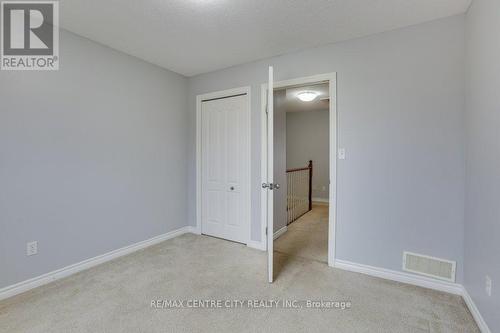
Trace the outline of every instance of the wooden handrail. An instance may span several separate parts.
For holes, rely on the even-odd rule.
[[[305,168],[298,168],[290,169],[286,170],[287,173],[294,172],[309,170],[311,168],[307,167],[303,167]]]
[[[287,169],[286,171],[287,173],[292,172],[302,171],[312,169],[312,160],[310,160],[308,165],[307,167],[299,168]]]

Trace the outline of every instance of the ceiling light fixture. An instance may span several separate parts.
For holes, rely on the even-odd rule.
[[[318,93],[310,91],[305,91],[297,94],[297,98],[304,102],[309,102],[315,100],[318,95]]]

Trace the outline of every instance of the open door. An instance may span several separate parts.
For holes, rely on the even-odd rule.
[[[274,142],[273,137],[273,128],[274,124],[273,117],[273,103],[274,105],[273,96],[273,67],[269,66],[269,74],[267,90],[267,106],[266,110],[267,114],[267,177],[262,185],[264,191],[266,191],[267,199],[267,216],[266,233],[267,241],[268,263],[268,279],[269,283],[273,283],[273,231],[273,190],[274,190],[280,187],[273,183],[273,157],[274,159],[273,146]]]

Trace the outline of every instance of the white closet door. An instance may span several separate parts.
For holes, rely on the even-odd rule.
[[[248,156],[248,143],[249,137],[247,120],[247,94],[238,96],[217,99],[202,102],[201,116],[202,120],[202,233],[204,234],[239,242],[246,243],[249,238],[249,213],[247,208],[249,203],[248,190],[249,183],[248,174],[249,163]]]

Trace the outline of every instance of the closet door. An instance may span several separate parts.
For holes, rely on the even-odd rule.
[[[208,235],[238,242],[247,243],[249,236],[249,212],[246,208],[249,204],[248,190],[249,186],[249,173],[248,144],[249,136],[247,118],[248,98],[246,94],[235,96],[203,101],[201,110],[202,124],[202,233]]]

